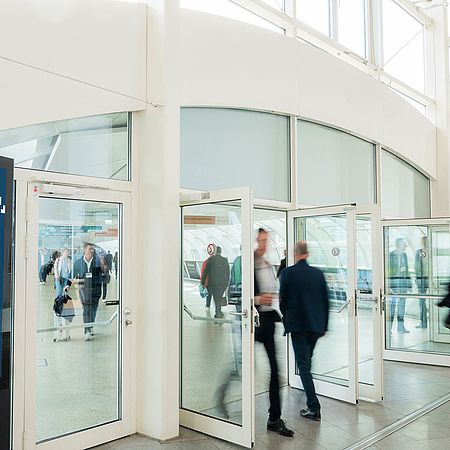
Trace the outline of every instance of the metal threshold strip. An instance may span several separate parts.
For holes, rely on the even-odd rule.
[[[450,400],[450,393],[449,393],[428,404],[414,412],[400,419],[394,423],[378,431],[356,443],[346,448],[345,450],[362,450],[373,445],[404,427],[412,423],[428,413],[441,406]]]

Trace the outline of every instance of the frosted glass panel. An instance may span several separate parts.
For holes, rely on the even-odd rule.
[[[181,108],[181,188],[200,190],[214,190],[251,185],[255,198],[289,201],[290,168],[289,163],[289,118],[285,116],[242,110],[202,108]]]
[[[129,151],[128,112],[63,120],[0,131],[0,155],[13,158],[15,167],[96,177],[125,180],[129,180]]]
[[[298,121],[298,203],[306,205],[319,206],[349,203],[356,203],[360,205],[368,205],[374,203],[375,170],[373,144],[338,130],[304,121]]]
[[[382,153],[382,178],[381,182],[382,186],[382,214],[384,218],[423,218],[430,217],[430,204],[429,181],[424,175],[405,162],[388,152],[383,150]]]

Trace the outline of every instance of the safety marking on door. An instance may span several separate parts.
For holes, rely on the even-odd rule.
[[[331,252],[333,256],[339,256],[340,252],[340,249],[336,247],[334,247]]]
[[[216,250],[216,248],[215,244],[211,243],[209,244],[208,244],[207,248],[207,252],[210,256],[214,254]]]

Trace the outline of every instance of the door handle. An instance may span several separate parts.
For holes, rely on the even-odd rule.
[[[243,312],[230,312],[227,314],[231,315],[236,316],[241,316],[245,318],[249,317],[248,316],[248,310],[246,309],[245,308]]]
[[[133,322],[131,320],[127,319],[125,322],[125,325],[130,326],[128,325],[132,325]]]

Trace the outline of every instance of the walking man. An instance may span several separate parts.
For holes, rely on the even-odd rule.
[[[276,291],[277,285],[271,264],[264,258],[267,248],[268,238],[268,234],[263,228],[259,228],[257,238],[257,248],[254,253],[254,259],[255,271],[254,284],[255,304],[259,314],[260,320],[260,326],[255,329],[255,341],[263,343],[270,363],[271,373],[269,388],[269,397],[270,401],[269,414],[267,425],[267,430],[274,431],[283,436],[293,437],[294,431],[288,428],[285,423],[281,418],[281,407],[279,391],[279,382],[274,335],[276,322],[280,322],[280,318],[277,312],[272,308],[273,295]]]
[[[307,399],[307,408],[300,411],[301,416],[317,421],[321,421],[321,406],[317,397],[311,372],[311,361],[315,346],[319,338],[325,334],[328,324],[329,306],[328,291],[324,276],[319,269],[309,266],[307,262],[308,253],[306,241],[300,241],[295,244],[295,264],[282,272],[280,280],[280,309],[282,313],[286,332],[291,334],[291,339],[302,383]]]

